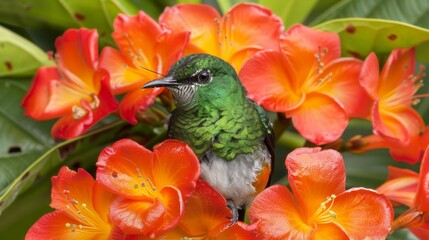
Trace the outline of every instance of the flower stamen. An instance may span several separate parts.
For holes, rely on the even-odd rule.
[[[319,207],[315,212],[310,219],[312,223],[313,222],[314,222],[318,224],[324,224],[332,222],[333,220],[337,218],[337,214],[333,211],[331,209],[333,205],[336,196],[337,195],[333,194],[329,196],[328,196],[326,201],[322,202]],[[329,204],[329,206],[326,205]]]

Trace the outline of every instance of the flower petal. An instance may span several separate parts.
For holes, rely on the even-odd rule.
[[[418,210],[424,212],[429,215],[429,147],[427,147],[423,156],[423,157],[420,168],[420,173],[418,186],[416,196],[413,205],[418,207]]]
[[[298,24],[289,28],[280,38],[280,47],[286,59],[292,67],[291,75],[294,76],[294,80],[299,82],[299,85],[303,85],[302,83],[310,76],[316,75],[321,61],[325,66],[335,59],[340,57],[340,40],[337,33],[324,32],[310,28],[300,24]],[[314,56],[319,54],[321,56],[319,60]]]
[[[403,204],[409,207],[411,207],[416,194],[418,182],[418,178],[419,174],[408,169],[404,169],[388,166],[389,175],[387,181],[376,189],[379,193],[386,195],[392,203],[399,204]]]
[[[271,10],[260,5],[249,3],[240,3],[231,8],[225,15],[222,20],[220,41],[221,51],[221,57],[227,61],[238,71],[240,70],[244,62],[252,55],[258,51],[268,49],[279,50],[278,40],[281,33],[284,30],[282,20],[277,16],[273,14]]]
[[[256,196],[249,209],[249,219],[252,224],[256,224],[260,235],[267,239],[309,239],[314,234],[315,226],[311,226],[306,224],[300,212],[300,208],[297,204],[294,198],[290,192],[285,186],[275,185],[266,189]]]
[[[313,237],[312,236],[312,240],[323,240],[327,239],[334,240],[346,240],[350,239],[344,232],[343,230],[334,224],[330,223],[331,224],[320,224],[317,226],[317,230]]]
[[[30,240],[50,239],[54,240],[71,239],[93,239],[97,238],[102,239],[108,239],[109,235],[108,233],[100,233],[96,235],[93,235],[86,231],[72,231],[72,224],[74,224],[74,229],[77,229],[80,222],[77,222],[75,219],[68,216],[61,211],[55,211],[44,215],[35,223],[32,226],[26,234],[25,239]],[[70,227],[66,227],[67,222]]]
[[[285,163],[288,173],[288,179],[292,190],[303,212],[304,216],[310,218],[327,198],[333,194],[337,195],[341,193],[345,190],[345,167],[341,154],[334,150],[325,150],[321,151],[320,148],[298,148],[287,155]]]
[[[387,197],[372,190],[361,188],[353,188],[337,196],[331,210],[336,213],[336,219],[333,221],[352,239],[385,239],[390,231],[394,215],[393,209]]]
[[[138,66],[133,63],[139,62],[142,63],[146,66],[150,66],[152,68],[151,64],[152,58],[155,54],[155,49],[153,48],[155,45],[157,37],[161,34],[162,31],[159,25],[152,18],[142,11],[139,11],[137,16],[130,16],[123,14],[119,14],[115,19],[113,24],[115,30],[112,34],[112,36],[127,62],[128,65],[138,70]]]
[[[372,51],[367,57],[364,62],[362,66],[362,69],[359,78],[360,83],[369,95],[374,100],[378,98],[379,74],[379,63],[377,57]]]
[[[225,228],[231,221],[227,218],[232,216],[231,212],[227,207],[226,201],[224,197],[204,181],[199,180],[195,190],[192,194],[186,201],[184,218],[179,223],[180,228],[186,232],[186,236],[191,237],[202,236],[206,236],[220,224],[225,224]],[[221,231],[225,229],[217,229]],[[222,232],[220,231],[216,233]]]
[[[348,114],[335,100],[326,95],[317,93],[312,93],[307,95],[305,100],[298,108],[286,113],[287,116],[292,118],[292,122],[297,131],[308,140],[318,145],[329,143],[338,139],[344,131],[348,123]]]
[[[217,32],[219,27],[215,20],[220,21],[221,17],[217,11],[212,7],[208,5],[198,4],[178,4],[174,6],[166,8],[159,18],[159,22],[161,26],[176,32],[190,32],[190,42],[185,51],[185,55],[192,53],[207,53],[212,55],[219,56],[218,38],[218,34]]]
[[[98,160],[96,164],[97,167],[96,180],[115,193],[121,196],[134,199],[152,199],[145,190],[146,182],[146,178],[153,179],[151,171],[153,164],[153,157],[151,152],[136,142],[129,139],[125,139],[115,142],[113,145],[106,148],[100,153]],[[140,185],[143,181],[143,186]]]
[[[153,104],[156,98],[165,88],[158,88],[144,89],[138,88],[131,91],[125,95],[121,102],[120,107],[120,114],[123,119],[133,124],[137,124],[138,122],[136,115],[140,112],[144,112],[149,106]]]
[[[80,92],[86,92],[91,89],[96,89],[93,80],[93,73],[96,69],[98,64],[98,34],[96,30],[90,30],[82,28],[83,29],[69,29],[64,32],[64,34],[56,39],[55,43],[57,51],[56,56],[58,60],[58,67],[63,73],[68,81],[74,83],[75,87],[81,88]]]
[[[170,229],[174,228],[177,224],[180,218],[183,216],[184,204],[179,190],[171,187],[166,187],[161,190],[162,198],[150,200],[138,200],[119,198],[111,205],[110,211],[110,216],[113,222],[124,232],[130,234],[143,234],[152,238],[160,235]]]
[[[96,71],[94,78],[101,78],[101,86],[100,91],[98,95],[94,95],[92,100],[90,102],[86,100],[81,100],[81,104],[80,104],[85,115],[79,119],[75,119],[73,109],[69,109],[69,113],[55,123],[51,130],[51,135],[56,139],[70,139],[81,135],[84,133],[106,116],[115,111],[118,107],[117,101],[111,93],[109,85],[109,78],[107,74],[104,70]]]
[[[264,107],[266,110],[277,112],[283,112],[291,110],[299,106],[304,99],[304,95],[296,91],[295,85],[292,78],[289,75],[290,66],[286,60],[280,52],[273,51],[267,50],[269,51],[262,51],[255,54],[245,63],[239,74],[240,79],[248,92],[248,97]]]
[[[374,133],[398,140],[403,145],[407,145],[413,139],[413,135],[417,135],[423,132],[425,126],[423,121],[419,113],[415,110],[409,107],[399,109],[394,112],[390,110],[385,110],[379,101],[375,101],[372,112],[372,117]]]
[[[153,175],[157,178],[154,178],[154,185],[158,186],[172,185],[179,189],[183,197],[184,198],[190,195],[195,188],[197,179],[199,178],[200,172],[199,161],[197,157],[193,152],[190,147],[183,142],[171,139],[168,139],[154,147],[153,152],[154,157],[152,169]]]
[[[123,54],[117,50],[110,47],[105,47],[102,51],[100,57],[100,68],[106,69],[109,72],[111,80],[111,89],[114,94],[118,94],[126,92],[136,88],[140,88],[142,84],[144,76],[136,69],[128,66],[127,60]]]
[[[366,92],[361,86],[359,82],[359,76],[361,69],[363,63],[359,60],[351,58],[341,58],[330,62],[323,71],[328,74],[332,74],[329,81],[324,85],[320,91],[338,100],[351,117],[356,117],[367,118],[370,114],[371,102]]]
[[[415,52],[413,48],[409,49],[394,49],[389,56],[384,66],[380,75],[380,81],[378,89],[378,95],[381,96],[390,95],[393,91],[401,95],[401,91],[394,91],[395,88],[402,85],[403,81],[408,79],[414,73],[415,67]]]

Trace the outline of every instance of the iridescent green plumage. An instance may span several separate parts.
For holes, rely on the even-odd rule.
[[[154,80],[143,87],[167,87],[173,94],[177,106],[169,120],[168,137],[181,140],[187,143],[199,157],[201,165],[201,177],[231,201],[239,206],[250,202],[260,189],[255,187],[268,182],[267,170],[270,171],[273,154],[273,137],[270,125],[264,111],[252,101],[246,98],[246,92],[233,68],[226,62],[216,57],[205,54],[195,54],[183,58],[174,64],[165,78]],[[232,219],[236,221],[236,213]]]

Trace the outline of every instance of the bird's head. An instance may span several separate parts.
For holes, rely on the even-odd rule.
[[[241,84],[234,69],[230,64],[219,58],[208,54],[194,54],[182,58],[173,65],[167,75],[163,78],[154,80],[144,85],[143,88],[164,87],[172,91],[173,95],[178,107],[192,106],[199,102],[208,102],[221,104],[235,94],[244,95],[244,89]]]

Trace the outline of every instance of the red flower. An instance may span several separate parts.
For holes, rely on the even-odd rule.
[[[81,168],[76,173],[66,167],[62,167],[59,172],[58,176],[52,177],[52,203],[49,205],[57,210],[41,217],[28,231],[25,239],[39,239],[41,240],[50,239],[123,239],[124,236],[121,231],[111,224],[109,217],[109,207],[116,197],[93,179],[91,175]]]
[[[51,131],[52,136],[56,139],[69,139],[81,135],[103,118],[117,109],[117,101],[110,92],[109,79],[109,75],[103,70],[99,69],[98,62],[98,35],[96,30],[78,29],[69,29],[62,36],[58,37],[55,43],[57,51],[55,58],[57,63],[57,67],[43,67],[38,69],[31,87],[29,91],[23,100],[22,105],[25,109],[25,114],[37,120],[46,120],[54,118],[62,118],[56,122]]]
[[[183,215],[185,201],[194,189],[199,175],[199,165],[197,157],[187,145],[177,140],[167,140],[155,146],[153,153],[132,140],[124,139],[103,150],[100,155],[97,164],[97,181],[104,185],[109,189],[120,196],[112,205],[110,209],[110,216],[113,222],[124,232],[128,234],[142,234],[149,237],[154,237],[176,226]]]
[[[361,188],[353,188],[345,191],[345,166],[341,155],[333,150],[326,150],[322,151],[318,148],[299,148],[290,153],[286,159],[286,166],[288,173],[288,179],[291,187],[292,193],[285,186],[275,185],[261,192],[254,200],[249,211],[249,218],[252,224],[256,224],[260,234],[266,239],[384,239],[390,231],[390,225],[393,219],[393,208],[386,197],[372,190]]]
[[[192,239],[196,238],[201,239],[211,239],[215,240],[228,239],[241,239],[245,240],[256,239],[256,236],[251,232],[247,230],[248,226],[242,222],[238,222],[231,226],[231,221],[227,218],[232,216],[231,211],[226,206],[226,199],[204,181],[199,180],[195,190],[187,200],[185,206],[185,213],[183,219],[181,220],[176,228],[159,237],[158,239]]]
[[[228,62],[239,72],[244,62],[252,55],[256,52],[265,49],[278,49],[278,39],[283,29],[283,25],[281,19],[273,14],[270,10],[259,5],[248,3],[240,3],[231,8],[223,17],[212,7],[208,5],[196,4],[179,4],[166,9],[160,16],[159,21],[162,26],[177,32],[187,31],[191,33],[190,37],[190,41],[185,50],[185,56],[194,53],[207,53],[223,59]]]
[[[379,75],[379,64],[376,55],[372,53],[368,56],[364,63],[360,80],[362,85],[374,101],[372,109],[371,118],[375,137],[371,136],[360,139],[362,151],[376,148],[385,147],[389,148],[392,156],[395,160],[411,163],[415,163],[420,160],[423,152],[429,142],[429,131],[425,130],[425,125],[420,115],[412,106],[416,99],[415,93],[422,85],[420,79],[425,75],[421,71],[417,76],[413,75],[415,70],[415,54],[414,49],[397,49],[392,51],[383,68]]]
[[[141,89],[141,86],[154,79],[160,77],[159,74],[166,74],[172,64],[182,56],[182,52],[188,41],[189,33],[183,32],[173,32],[161,28],[156,22],[143,12],[141,10],[137,16],[130,16],[119,14],[114,23],[114,31],[112,36],[120,50],[109,47],[105,47],[101,54],[100,66],[109,70],[111,77],[111,86],[114,94],[119,94],[127,92],[121,103],[120,110],[121,116],[126,120],[132,123],[137,123],[136,112],[143,111],[153,103],[156,96],[162,92],[163,88],[147,89]],[[160,73],[155,74],[147,69]]]
[[[411,231],[423,239],[427,239],[429,235],[429,182],[429,146],[425,152],[421,163],[418,180],[417,189],[413,200],[411,205],[409,205],[409,202],[403,202],[410,207],[407,211],[402,214],[397,218],[395,220],[392,225],[392,230],[397,230],[403,228],[410,228]],[[385,184],[389,184],[389,180],[388,182]]]
[[[351,58],[340,58],[340,42],[338,34],[318,31],[301,25],[294,25],[280,39],[281,52],[269,50],[258,52],[246,62],[239,74],[241,80],[248,91],[248,96],[269,111],[280,112],[285,112],[287,118],[292,118],[293,124],[300,134],[310,141],[317,144],[324,144],[334,141],[339,138],[347,126],[349,117],[359,117],[366,116],[369,109],[365,107],[369,102],[366,94],[360,86],[358,77],[362,64],[359,60]]]

